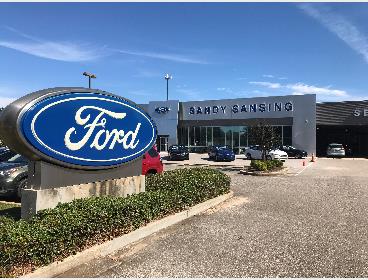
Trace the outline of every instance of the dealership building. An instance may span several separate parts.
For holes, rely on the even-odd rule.
[[[280,145],[291,145],[297,148],[305,150],[309,153],[325,154],[328,143],[340,143],[345,145],[354,156],[368,156],[368,101],[356,101],[316,103],[316,95],[312,94],[306,95],[298,95],[263,97],[197,101],[182,102],[178,100],[160,101],[154,101],[141,105],[149,114],[156,123],[158,131],[157,146],[160,151],[166,151],[169,146],[175,144],[182,144],[186,146],[193,152],[205,152],[208,146],[215,145],[228,145],[237,153],[241,152],[244,148],[258,143],[253,143],[250,127],[263,123],[273,126],[279,138]]]

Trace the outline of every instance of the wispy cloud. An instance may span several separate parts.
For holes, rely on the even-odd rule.
[[[312,85],[308,85],[304,83],[284,84],[277,83],[261,82],[249,82],[249,84],[256,85],[273,89],[286,90],[288,95],[289,94],[297,95],[306,94],[315,94],[319,96],[324,96],[335,97],[346,98],[350,96],[345,90],[334,89],[330,87],[332,86],[320,87]]]
[[[274,89],[280,88],[282,86],[278,83],[264,82],[255,81],[251,81],[250,83],[249,81],[249,84],[262,86]]]
[[[165,60],[175,62],[187,63],[196,64],[207,64],[209,63],[203,60],[194,58],[189,56],[177,54],[150,52],[140,51],[136,51],[117,49],[113,49],[113,50],[118,52],[118,53],[130,55],[140,56],[149,58]]]
[[[97,59],[101,57],[116,54],[122,54],[150,58],[182,63],[203,64],[209,64],[205,60],[196,58],[190,55],[170,53],[165,53],[146,51],[140,51],[112,48],[104,46],[102,47],[95,47],[85,43],[80,44],[73,42],[53,41],[41,39],[29,35],[10,27],[6,26],[2,28],[17,35],[20,38],[13,40],[0,39],[0,47],[4,47],[22,52],[39,57],[61,61],[72,62],[89,61]]]
[[[26,53],[32,55],[40,57],[54,60],[71,62],[88,61],[96,59],[102,56],[94,49],[88,49],[88,47],[84,47],[76,45],[72,43],[50,42],[20,42],[4,41],[0,41],[0,46],[12,49]]]
[[[367,36],[360,31],[357,26],[347,19],[341,15],[334,12],[325,5],[319,3],[315,4],[309,3],[304,3],[298,5],[306,14],[314,18],[343,41],[351,48],[358,53],[362,55],[368,64],[368,41]]]
[[[0,46],[22,52],[39,57],[55,60],[71,62],[88,61],[96,59],[106,54],[107,49],[101,48],[96,48],[92,47],[88,44],[83,44],[79,45],[74,43],[68,42],[49,41],[34,37],[23,33],[13,28],[9,27],[4,28],[16,34],[20,37],[18,40],[0,40]]]
[[[262,77],[269,78],[273,78],[276,76],[268,74],[265,74],[261,76],[264,76]]]
[[[318,87],[301,83],[298,83],[294,84],[289,84],[285,86],[285,87],[294,91],[293,94],[312,94],[323,95],[339,97],[347,97],[349,96],[346,91],[342,90],[335,89],[331,89],[331,87]]]

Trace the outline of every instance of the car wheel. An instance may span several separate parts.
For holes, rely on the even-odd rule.
[[[252,158],[250,153],[247,153],[246,158],[249,160],[253,159]]]
[[[272,157],[270,155],[266,155],[266,160],[272,160]]]
[[[17,193],[17,197],[20,198],[21,198],[22,194],[21,196],[22,190],[27,188],[28,180],[27,178],[23,179],[18,183]]]
[[[218,156],[216,155],[214,160],[217,161],[218,161]]]
[[[185,159],[188,160],[189,160],[189,154],[188,157],[187,155]]]
[[[146,176],[148,176],[156,174],[158,172],[155,170],[149,170],[148,172],[147,170]]]

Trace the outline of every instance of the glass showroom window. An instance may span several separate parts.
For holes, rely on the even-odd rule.
[[[292,126],[283,126],[283,145],[292,145]]]
[[[222,127],[213,127],[213,145],[225,145],[225,133],[222,129]]]

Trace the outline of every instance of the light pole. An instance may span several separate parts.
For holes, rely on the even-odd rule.
[[[91,88],[91,78],[95,79],[96,77],[96,75],[86,72],[83,72],[83,75],[88,77],[89,79],[89,88]]]
[[[167,74],[163,77],[166,79],[167,85],[167,101],[168,99],[168,83],[171,78],[172,80],[172,76],[168,74]]]

